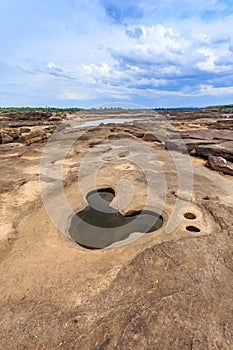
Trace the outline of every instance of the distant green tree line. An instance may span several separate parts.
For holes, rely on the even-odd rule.
[[[220,106],[220,110],[233,110],[233,104],[228,104],[230,105],[226,105]]]
[[[44,112],[77,112],[81,110],[82,110],[82,108],[74,107],[66,108],[48,107],[0,107],[0,111],[3,112],[29,112],[33,111]]]

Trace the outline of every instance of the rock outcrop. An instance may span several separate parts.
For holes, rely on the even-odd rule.
[[[51,123],[51,116],[43,117],[41,125],[22,126],[22,122],[29,123],[25,120],[20,121],[21,126],[8,127],[13,118],[0,129],[20,132],[5,134],[12,138],[11,142],[0,144],[0,194],[1,198],[0,213],[0,278],[0,348],[5,350],[68,349],[96,350],[129,349],[141,350],[152,349],[186,350],[233,349],[233,291],[232,287],[233,281],[233,185],[231,176],[221,176],[223,171],[228,174],[233,170],[231,159],[232,141],[228,132],[221,134],[223,130],[197,131],[205,122],[206,128],[214,123],[207,116],[220,116],[216,110],[210,111],[164,111],[147,121],[125,126],[107,125],[83,130],[62,127],[52,135],[50,152],[45,153],[46,139],[58,125]],[[137,241],[132,239],[124,245],[104,250],[90,250],[79,247],[67,237],[67,231],[63,232],[60,225],[68,226],[68,216],[86,208],[85,195],[95,186],[99,189],[113,188],[116,194],[110,205],[124,215],[130,216],[150,205],[150,210],[161,210],[163,225],[158,231],[142,235]],[[208,157],[208,166],[217,171],[211,171],[188,155],[199,148],[206,148],[198,154],[204,158]],[[166,147],[152,138],[145,140],[144,136],[157,126],[156,132],[166,143]],[[166,122],[160,121],[170,112],[169,123],[176,119],[168,131]],[[228,154],[228,159],[215,157],[218,148],[221,155]],[[169,137],[180,132],[178,137]],[[126,111],[126,116],[134,112]],[[58,221],[54,220],[54,212]]]
[[[225,159],[221,157],[218,157],[210,155],[208,156],[208,160],[206,164],[209,167],[214,170],[225,173],[226,174],[233,175],[233,163],[228,161]]]
[[[63,122],[62,118],[57,116],[52,113],[48,112],[31,111],[29,112],[22,112],[12,113],[14,112],[3,113],[0,119],[0,144],[3,144],[15,142],[21,142],[27,145],[34,142],[38,142],[49,138],[52,132]]]

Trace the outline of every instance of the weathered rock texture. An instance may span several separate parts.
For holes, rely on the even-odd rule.
[[[228,161],[225,159],[221,157],[217,157],[209,155],[211,156],[208,157],[207,166],[208,166],[212,169],[217,171],[227,173],[225,174],[233,175],[233,163]]]
[[[49,138],[51,134],[56,128],[59,124],[63,122],[62,118],[57,116],[53,113],[47,112],[32,111],[28,112],[16,113],[11,112],[3,113],[0,117],[0,144],[10,143],[15,142],[21,142],[27,144],[44,140]]]
[[[47,155],[47,168],[39,168],[45,145],[44,141],[25,144],[18,142],[0,145],[1,233],[0,290],[0,348],[6,350],[33,349],[91,349],[95,350],[130,349],[198,350],[233,349],[233,244],[233,184],[230,176],[225,177],[195,161],[193,165],[188,167],[183,152],[168,152],[162,142],[144,140],[143,136],[158,124],[156,135],[159,140],[169,141],[174,130],[165,126],[162,114],[149,121],[118,126],[107,125],[83,131],[67,128],[53,135],[52,154]],[[59,206],[59,193],[49,186],[56,185],[59,165],[63,166],[62,176],[64,193],[67,201],[74,211],[80,210],[86,206],[85,199],[78,186],[77,177],[81,168],[83,172],[83,189],[88,191],[93,167],[99,159],[103,162],[96,177],[97,188],[109,186],[116,189],[116,200],[113,204],[125,213],[142,208],[148,199],[148,182],[153,188],[151,194],[153,209],[164,201],[164,226],[158,231],[144,236],[129,244],[105,250],[88,250],[80,248],[57,230],[47,214],[40,196],[39,173],[42,183],[48,184],[48,191],[42,199],[52,198],[53,208],[62,220],[65,214]],[[179,111],[176,122],[176,130],[184,129],[184,119],[187,131],[196,122],[196,129],[201,126],[185,112],[183,121]],[[63,160],[62,152],[67,143],[72,141],[73,145]],[[189,192],[181,188],[193,177],[193,186]],[[203,120],[209,113],[195,111],[195,115]],[[161,180],[166,179],[166,192],[163,198]],[[168,234],[167,228],[170,221],[171,228]],[[193,231],[192,227],[199,228],[198,232]],[[119,134],[119,138],[109,137]],[[180,167],[180,174],[176,171]]]

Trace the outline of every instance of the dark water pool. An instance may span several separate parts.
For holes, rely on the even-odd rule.
[[[163,218],[157,213],[147,210],[136,212],[132,215],[128,216],[123,216],[115,209],[109,206],[115,195],[114,189],[107,188],[109,189],[96,190],[89,193],[86,198],[89,205],[84,210],[77,213],[72,217],[69,229],[70,236],[75,242],[84,247],[90,249],[99,249],[107,247],[112,244],[126,239],[131,233],[135,232],[148,233],[158,230],[163,224]]]

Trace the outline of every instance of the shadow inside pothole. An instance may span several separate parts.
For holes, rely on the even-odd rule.
[[[110,204],[115,196],[115,191],[111,188],[107,188],[105,189],[95,190],[88,193],[86,198],[89,205],[83,210],[73,215],[70,222],[69,233],[70,238],[81,246],[90,249],[98,249],[105,248],[116,242],[122,241],[129,237],[133,232],[148,233],[158,230],[163,224],[163,220],[162,216],[154,212],[148,210],[136,211],[127,216],[124,216],[115,209],[110,206]]]

